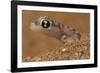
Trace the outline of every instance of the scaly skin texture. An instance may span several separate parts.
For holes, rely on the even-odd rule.
[[[61,23],[58,23],[51,18],[47,16],[42,16],[44,17],[41,17],[34,22],[31,23],[30,29],[33,30],[44,32],[48,35],[55,38],[59,40],[60,42],[65,43],[67,42],[68,43],[76,42],[80,40],[81,36],[80,32],[77,30],[69,26],[65,25]],[[46,28],[45,29],[42,25],[42,21],[45,21],[43,20],[50,22],[48,24],[50,25]],[[47,24],[46,22],[45,24]]]

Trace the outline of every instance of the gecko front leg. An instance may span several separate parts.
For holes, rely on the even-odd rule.
[[[63,34],[60,39],[63,43],[67,43],[65,42],[69,43],[76,42],[80,40],[81,36],[80,32],[71,27],[67,26],[66,25],[63,29]]]

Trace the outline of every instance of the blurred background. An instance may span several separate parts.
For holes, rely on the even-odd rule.
[[[37,31],[36,33],[33,29],[33,31],[30,30],[30,25],[31,23],[36,21],[39,18],[43,16],[48,16],[54,20],[55,21],[59,23],[61,23],[67,26],[69,26],[76,29],[77,30],[82,34],[84,33],[85,34],[89,34],[90,30],[90,17],[89,13],[75,13],[71,12],[73,13],[69,12],[48,12],[44,11],[46,12],[40,11],[33,11],[23,10],[22,13],[22,24],[23,30],[22,34],[23,33],[22,37],[23,41],[22,39],[23,43],[23,56],[24,58],[30,56],[30,57],[34,57],[45,53],[49,51],[50,50],[55,49],[53,48],[58,48],[62,46],[62,43],[58,40],[57,39],[50,36],[45,35],[42,33]]]

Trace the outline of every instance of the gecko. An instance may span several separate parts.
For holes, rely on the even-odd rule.
[[[61,42],[64,43],[70,43],[79,41],[81,37],[81,35],[79,31],[67,25],[65,25],[61,23],[59,23],[50,17],[48,16],[43,16],[39,17],[36,21],[32,22],[31,22],[30,26],[30,30],[34,31],[32,30],[34,30],[42,32],[44,32],[48,35],[57,39]]]

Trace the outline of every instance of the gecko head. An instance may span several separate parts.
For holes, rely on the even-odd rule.
[[[38,18],[36,21],[32,22],[30,28],[31,30],[42,31],[47,31],[51,29],[52,29],[53,25],[54,27],[54,23],[53,19],[47,16],[43,16],[43,17]]]

